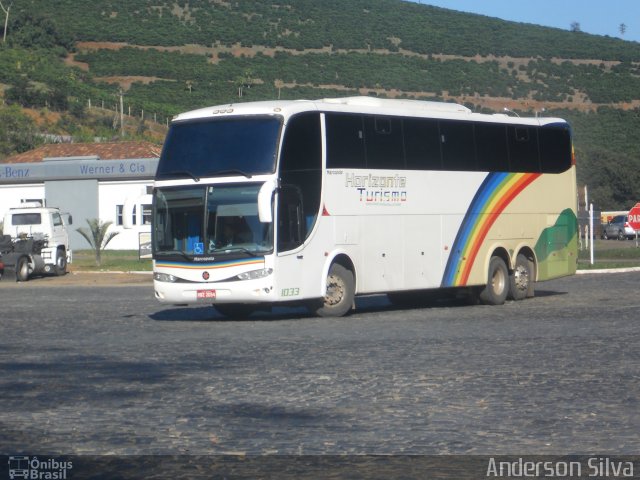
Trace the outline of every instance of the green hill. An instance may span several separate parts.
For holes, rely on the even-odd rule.
[[[155,124],[165,125],[170,117],[181,110],[222,103],[280,98],[316,98],[359,94],[460,102],[477,111],[501,111],[505,106],[522,114],[561,115],[573,124],[580,182],[589,184],[597,209],[627,208],[640,199],[640,172],[640,147],[634,139],[640,123],[640,43],[506,21],[397,0],[279,0],[275,2],[218,0],[96,0],[88,3],[75,0],[23,0],[12,7],[6,41],[0,49],[0,80],[6,103],[58,112],[58,116],[32,114],[37,129],[80,137],[116,135],[120,128],[113,113],[122,91],[128,135],[162,140],[162,132]],[[25,147],[24,141],[13,149],[9,134],[0,135],[0,156]]]

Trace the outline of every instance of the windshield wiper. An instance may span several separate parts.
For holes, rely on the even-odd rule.
[[[177,255],[182,257],[187,260],[191,260],[191,257],[185,252],[181,250],[167,250],[165,251],[161,251],[155,252],[156,257],[157,256],[166,256]]]
[[[199,182],[200,178],[195,175],[191,172],[187,170],[175,170],[177,171],[163,172],[159,175],[164,176],[176,176],[178,175],[183,176],[187,176],[194,180],[195,182]]]
[[[252,175],[238,169],[224,169],[226,170],[222,170],[212,173],[211,176],[223,175],[227,175],[238,174],[247,178],[248,179],[252,178]]]
[[[257,257],[258,255],[244,247],[238,246],[225,246],[227,247],[222,247],[218,248],[213,252],[221,253],[219,252],[239,251],[245,253],[252,257]]]

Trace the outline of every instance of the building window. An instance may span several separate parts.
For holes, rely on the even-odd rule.
[[[44,200],[42,199],[30,199],[26,198],[28,199],[21,199],[20,202],[22,204],[29,204],[33,206],[37,205],[41,207],[45,206],[44,205]]]
[[[122,226],[123,224],[123,215],[124,205],[116,205],[116,225],[118,226]]]
[[[152,205],[150,204],[143,204],[142,207],[142,224],[145,225],[149,225],[151,224],[152,212]]]

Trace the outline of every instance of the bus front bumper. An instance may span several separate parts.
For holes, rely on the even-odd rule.
[[[275,300],[276,296],[272,278],[242,281],[226,282],[190,283],[173,283],[154,280],[154,290],[156,299],[161,303],[178,304],[254,303],[269,302]]]

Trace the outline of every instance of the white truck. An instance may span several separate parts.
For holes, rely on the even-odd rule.
[[[67,264],[71,263],[72,252],[69,246],[69,238],[67,228],[63,216],[58,208],[43,207],[36,203],[35,205],[25,205],[19,208],[12,208],[4,215],[2,236],[0,234],[0,279],[20,281],[27,281],[30,276],[43,274],[64,275],[67,271]],[[71,224],[71,217],[68,217],[68,223]]]

